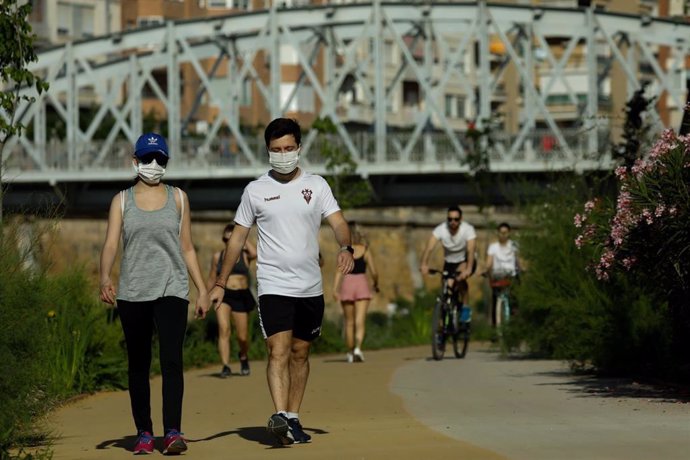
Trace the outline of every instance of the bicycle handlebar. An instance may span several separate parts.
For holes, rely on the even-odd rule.
[[[431,268],[427,272],[432,275],[434,274],[438,274],[442,275],[443,278],[454,278],[455,274],[444,270],[440,270]]]

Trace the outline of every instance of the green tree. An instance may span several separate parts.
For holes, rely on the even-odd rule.
[[[36,35],[32,33],[32,29],[28,21],[28,17],[32,10],[31,1],[19,6],[18,0],[1,0],[0,5],[0,78],[0,108],[2,112],[0,116],[0,179],[2,175],[2,153],[7,140],[13,136],[20,135],[24,127],[16,118],[16,110],[22,99],[33,103],[34,97],[19,94],[22,88],[34,86],[39,94],[48,88],[48,84],[27,69],[27,64],[38,60],[33,44]],[[2,205],[3,189],[0,181],[0,223],[2,220]]]
[[[368,180],[361,178],[357,173],[357,164],[348,151],[330,142],[325,142],[322,147],[320,153],[326,159],[327,180],[341,208],[346,209],[366,204],[370,202],[372,194],[372,188]],[[329,117],[317,119],[311,127],[317,130],[320,134],[333,135],[337,133],[335,125]]]

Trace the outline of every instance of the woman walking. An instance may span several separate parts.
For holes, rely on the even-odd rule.
[[[117,194],[111,201],[106,237],[100,260],[100,299],[117,307],[127,345],[129,390],[132,412],[137,432],[134,454],[153,453],[154,443],[151,415],[149,378],[154,324],[158,333],[160,348],[160,362],[163,384],[163,402],[164,454],[176,454],[188,449],[181,432],[181,417],[184,386],[183,375],[183,344],[187,322],[189,288],[188,273],[198,291],[195,309],[196,317],[205,317],[210,304],[208,293],[203,281],[191,235],[190,207],[185,192],[161,182],[170,155],[164,137],[154,133],[148,133],[139,137],[135,145],[133,165],[138,175],[133,186]],[[123,248],[118,289],[114,287],[110,276],[121,235],[123,242]]]
[[[239,348],[238,357],[241,375],[245,376],[250,374],[248,355],[249,339],[249,313],[254,309],[256,302],[249,289],[249,261],[256,259],[256,249],[254,245],[247,241],[239,258],[233,267],[225,285],[225,292],[222,302],[216,305],[216,313],[218,324],[218,350],[222,362],[221,377],[225,378],[231,375],[230,363],[231,316],[235,326]],[[208,289],[213,288],[220,273],[225,250],[221,250],[213,255],[211,266],[207,282]],[[223,234],[223,241],[226,245],[234,229],[234,224],[228,224],[225,228]]]
[[[366,315],[372,295],[366,275],[368,267],[373,283],[374,290],[378,293],[378,275],[370,249],[360,232],[356,229],[354,224],[350,222],[350,231],[352,238],[354,253],[354,268],[350,274],[342,275],[341,271],[336,271],[333,290],[335,299],[340,301],[344,315],[344,324],[346,343],[348,349],[347,362],[363,362],[364,358],[361,349],[365,334]]]

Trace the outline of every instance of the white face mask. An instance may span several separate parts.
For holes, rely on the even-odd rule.
[[[157,164],[155,159],[147,164],[139,163],[137,164],[133,162],[134,168],[140,178],[146,183],[150,185],[158,184],[165,173],[167,169]]]
[[[269,155],[269,163],[276,172],[283,174],[290,174],[296,169],[299,159],[300,150],[299,148],[291,152],[280,152],[268,151]]]

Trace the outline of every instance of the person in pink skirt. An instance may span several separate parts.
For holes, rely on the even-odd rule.
[[[350,274],[343,275],[340,271],[336,271],[333,290],[335,299],[341,302],[344,315],[344,325],[347,348],[347,362],[363,362],[364,358],[361,349],[365,334],[365,327],[367,311],[372,295],[367,276],[367,269],[372,279],[374,291],[378,292],[378,277],[372,253],[361,234],[351,222],[350,227],[354,252],[354,268]]]

